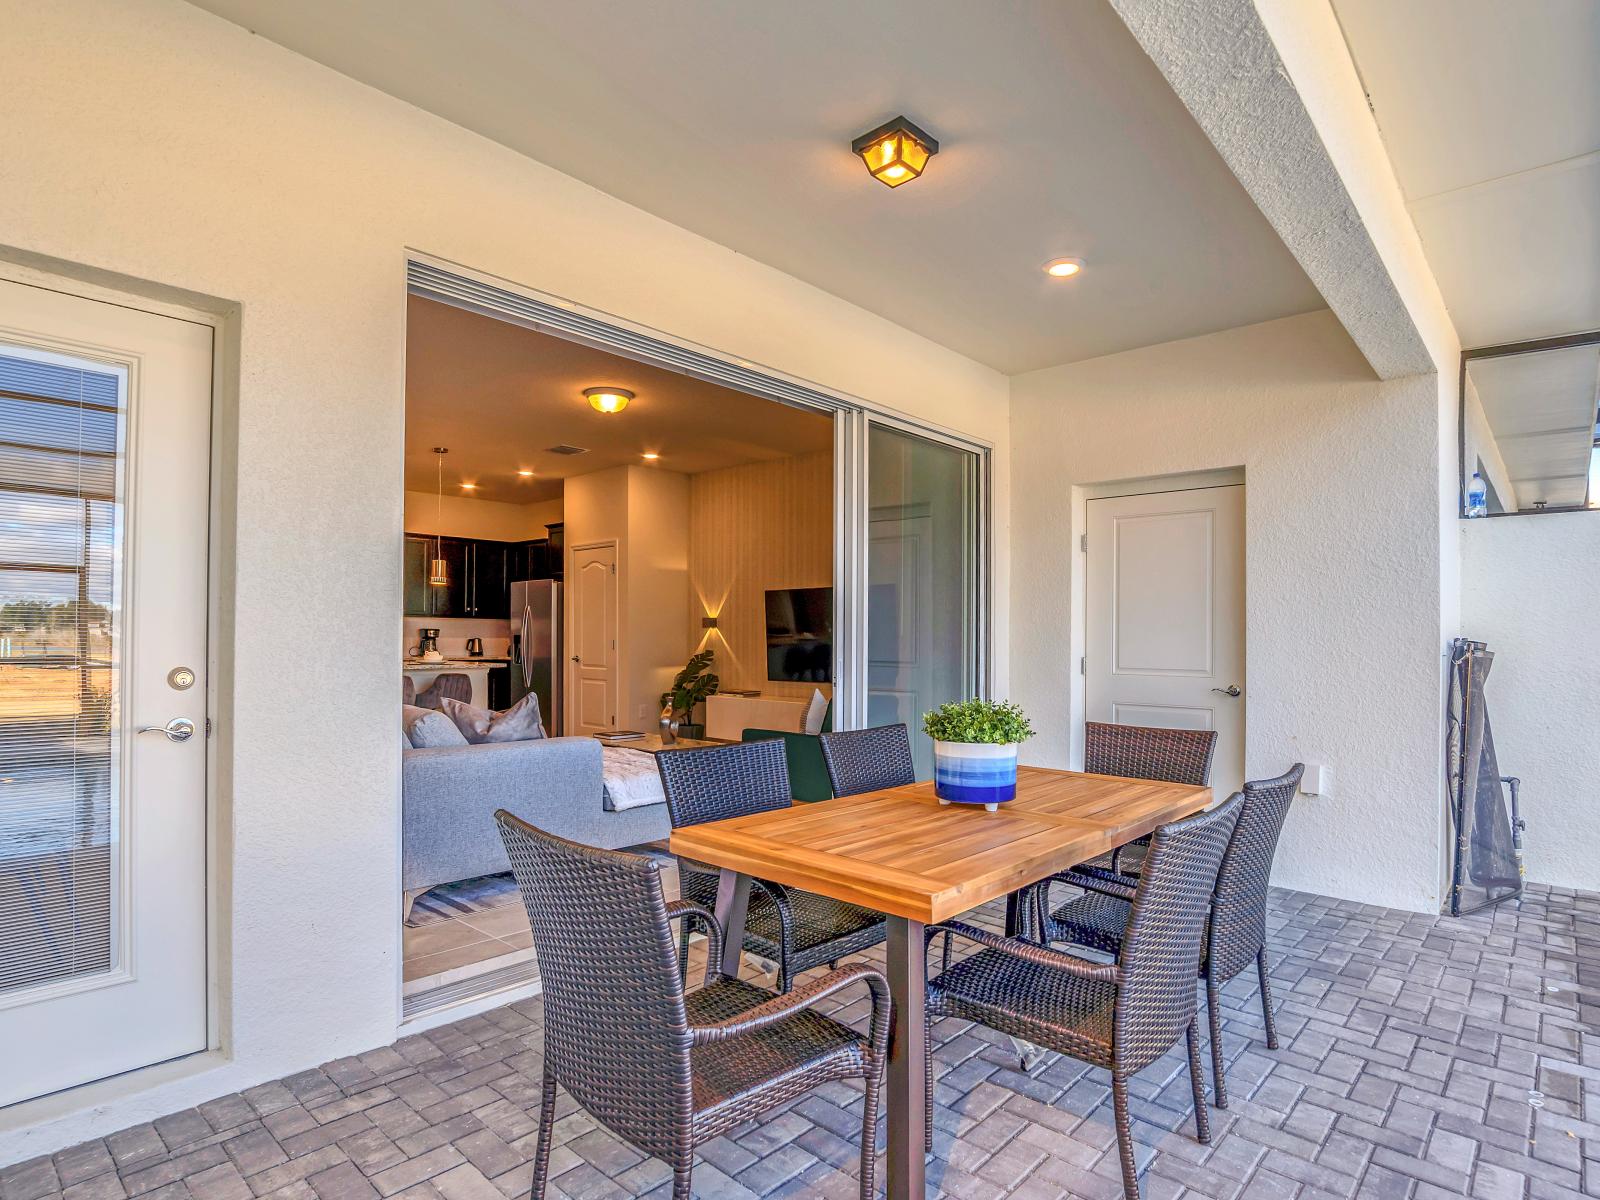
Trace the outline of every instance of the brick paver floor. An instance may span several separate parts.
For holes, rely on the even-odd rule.
[[[1555,1200],[1600,1195],[1600,1006],[1600,895],[1535,887],[1522,903],[1458,921],[1279,891],[1272,894],[1271,948],[1282,1050],[1266,1051],[1251,972],[1225,990],[1231,1109],[1212,1112],[1213,1145],[1194,1142],[1183,1062],[1173,1053],[1136,1079],[1134,1111],[1147,1200],[1475,1197],[1479,1200]],[[152,1198],[156,1200],[360,1200],[374,1196],[490,1200],[527,1194],[536,1127],[542,1042],[542,1004],[535,998],[42,1158],[0,1169],[0,1200]],[[939,1024],[936,1155],[929,1166],[930,1194],[950,1197],[1114,1200],[1120,1193],[1107,1074],[1049,1054],[1024,1071],[1009,1040],[958,1021]],[[699,1197],[853,1197],[860,1088],[837,1085],[819,1091],[704,1148],[695,1177]],[[667,1195],[669,1172],[600,1129],[562,1093],[550,1194],[581,1198]],[[839,1014],[859,1022],[866,1002],[853,1000]]]

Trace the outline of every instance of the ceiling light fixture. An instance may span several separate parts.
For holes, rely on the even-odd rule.
[[[435,587],[445,587],[449,585],[448,565],[442,556],[442,468],[444,455],[448,452],[447,448],[437,447],[433,449],[438,459],[438,488],[436,500],[436,542],[434,554],[430,561],[429,574],[429,585]]]
[[[585,388],[583,394],[588,400],[592,408],[601,413],[608,414],[621,412],[635,396],[634,392],[624,389],[610,386]]]
[[[459,486],[464,490],[476,490],[477,486],[475,483],[463,482]]]
[[[1075,276],[1081,272],[1083,268],[1082,260],[1075,258],[1058,258],[1045,263],[1042,268],[1046,274],[1054,278],[1069,278]]]
[[[643,452],[641,456],[644,459],[650,461],[656,461],[661,457],[659,453],[655,452]]]
[[[856,138],[852,144],[852,152],[861,157],[872,176],[892,189],[921,176],[929,159],[940,150],[938,142],[923,130],[902,115]]]
[[[519,477],[523,477],[525,478],[534,476],[534,471],[529,469],[519,469],[517,473]]]

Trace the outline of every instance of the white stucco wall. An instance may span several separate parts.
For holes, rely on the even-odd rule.
[[[1430,374],[1381,383],[1331,313],[1320,312],[1014,377],[1012,696],[1029,708],[1041,735],[1023,748],[1028,761],[1067,766],[1077,713],[1070,604],[1083,562],[1067,513],[1075,510],[1074,489],[1097,483],[1243,466],[1246,479],[1247,778],[1276,775],[1294,760],[1323,762],[1335,773],[1330,794],[1296,800],[1278,858],[1274,881],[1284,886],[1421,911],[1437,911],[1439,893],[1440,611],[1437,384]]]
[[[1486,643],[1496,655],[1485,694],[1502,773],[1520,777],[1526,821],[1525,864],[1529,880],[1580,889],[1600,889],[1600,790],[1595,767],[1600,761],[1600,621],[1595,600],[1600,594],[1600,512],[1512,516],[1462,523],[1463,635]]]
[[[231,873],[218,873],[224,952],[218,965],[226,1051],[197,1076],[166,1068],[9,1111],[0,1121],[0,1162],[20,1158],[394,1038],[399,1008],[398,843],[399,747],[393,702],[400,624],[405,249],[415,248],[994,442],[997,503],[995,586],[998,679],[1006,680],[1008,456],[1006,379],[892,324],[321,67],[176,0],[3,0],[0,4],[0,237],[5,253],[46,256],[237,310],[237,397],[223,400],[224,434],[236,443],[237,485],[224,496],[223,535],[233,554],[231,621],[224,629],[226,728],[213,746],[229,775],[216,826],[231,843]],[[288,613],[310,654],[285,673],[280,652]]]

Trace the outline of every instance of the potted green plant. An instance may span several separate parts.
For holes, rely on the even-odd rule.
[[[694,710],[709,696],[716,693],[719,687],[719,677],[710,670],[713,659],[713,651],[707,648],[692,656],[674,679],[669,690],[661,695],[663,718],[676,724],[675,734],[694,739],[704,738],[704,724],[693,723]]]
[[[981,804],[989,811],[995,811],[999,804],[1016,798],[1018,745],[1034,734],[1030,722],[1019,705],[1009,702],[974,699],[947,703],[924,715],[923,729],[935,742],[935,792],[941,803]]]

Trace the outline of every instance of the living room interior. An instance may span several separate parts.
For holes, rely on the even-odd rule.
[[[493,823],[463,817],[516,802],[558,805],[551,822],[604,844],[633,845],[666,836],[667,823],[651,747],[661,746],[663,702],[687,664],[701,680],[676,694],[679,741],[789,735],[807,741],[830,724],[834,547],[834,419],[422,296],[408,296],[402,699],[405,703],[405,993],[408,1009],[514,985],[532,966],[527,920],[493,842],[463,833]]]

